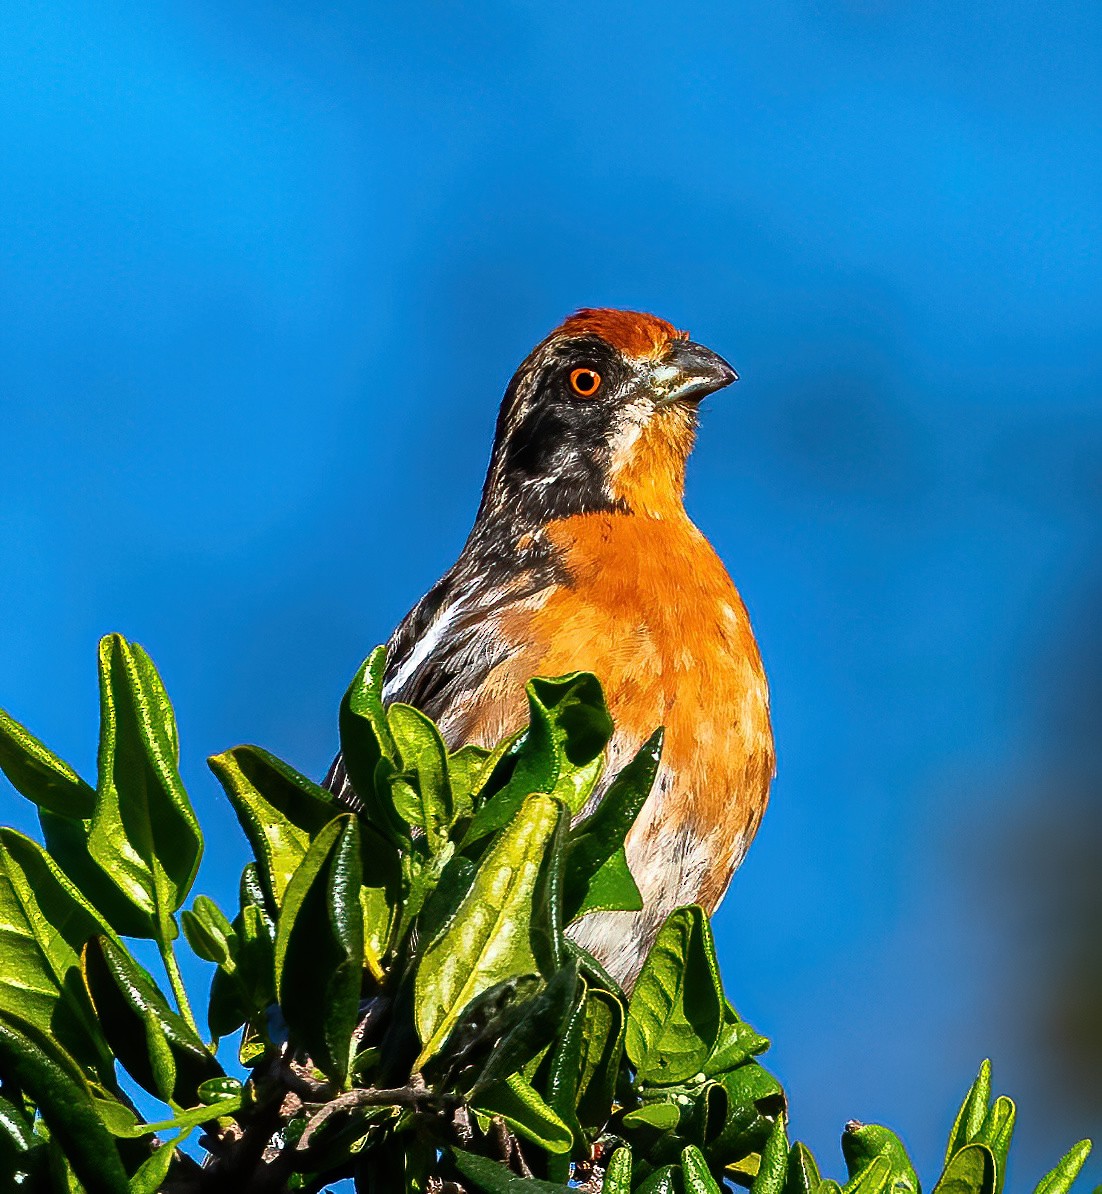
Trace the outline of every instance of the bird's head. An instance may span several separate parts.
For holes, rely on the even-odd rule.
[[[502,513],[538,523],[573,514],[615,509],[661,518],[681,510],[686,460],[693,446],[700,400],[737,379],[735,371],[720,357],[654,315],[611,309],[583,309],[568,318],[531,352],[509,384],[500,411],[480,518]]]

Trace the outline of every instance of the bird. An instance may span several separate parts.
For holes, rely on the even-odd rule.
[[[573,924],[568,931],[629,992],[666,916],[691,902],[715,912],[761,823],[775,769],[767,678],[745,605],[720,559],[684,508],[684,472],[696,436],[700,401],[738,379],[725,359],[654,314],[586,307],[569,316],[531,351],[508,384],[500,407],[486,479],[472,530],[455,563],[403,619],[389,640],[382,698],[414,705],[436,721],[450,751],[468,742],[489,748],[527,724],[526,683],[533,677],[592,671],[601,681],[615,729],[606,750],[605,778],[631,759],[658,726],[664,726],[664,745],[653,788],[625,841],[627,862],[642,896],[642,911],[594,911]],[[338,754],[324,783],[338,798],[355,806],[356,799]]]

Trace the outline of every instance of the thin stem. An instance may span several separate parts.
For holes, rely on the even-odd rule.
[[[180,1013],[191,1028],[199,1035],[198,1027],[194,1018],[182,977],[171,943],[166,936],[160,936],[158,942],[163,963]]]

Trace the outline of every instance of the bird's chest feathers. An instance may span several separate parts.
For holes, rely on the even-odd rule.
[[[670,519],[611,514],[586,515],[551,524],[545,532],[556,548],[567,580],[550,592],[524,632],[537,641],[541,674],[554,675],[580,668],[598,673],[615,719],[634,736],[647,733],[661,722],[675,740],[687,738],[715,715],[727,725],[748,700],[764,708],[765,691],[760,659],[742,601],[716,554],[684,513]],[[675,751],[680,743],[667,741]]]

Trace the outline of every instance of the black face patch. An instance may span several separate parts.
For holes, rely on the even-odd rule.
[[[498,421],[494,453],[487,478],[480,518],[499,508],[528,527],[573,514],[618,508],[606,494],[610,445],[633,378],[618,352],[596,337],[584,336],[554,341],[541,347],[521,366],[506,391]],[[579,368],[599,375],[600,383],[592,395],[579,394],[570,380]]]

